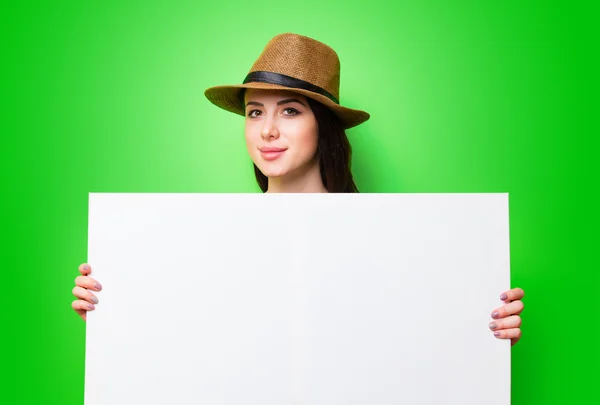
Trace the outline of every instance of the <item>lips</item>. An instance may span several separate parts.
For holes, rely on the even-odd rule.
[[[274,160],[278,158],[282,155],[284,154],[287,149],[288,148],[268,147],[261,147],[259,149],[263,158],[264,159],[269,161]]]
[[[258,149],[262,152],[281,152],[286,150],[287,148],[268,147],[267,147],[262,147]]]

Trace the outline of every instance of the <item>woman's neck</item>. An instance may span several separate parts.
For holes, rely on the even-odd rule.
[[[306,168],[300,168],[297,170],[280,177],[268,178],[268,188],[267,193],[326,193],[328,192],[322,181],[319,162],[318,160]]]

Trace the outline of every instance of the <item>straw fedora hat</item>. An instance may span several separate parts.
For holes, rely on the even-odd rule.
[[[344,129],[354,127],[368,120],[370,116],[367,112],[341,106],[339,100],[340,70],[339,59],[335,51],[325,44],[308,37],[291,33],[285,33],[276,36],[269,41],[241,84],[214,86],[205,90],[205,95],[212,104],[231,112],[245,116],[245,108],[243,104],[243,89],[274,89],[290,91],[306,96],[323,104],[331,110],[340,120]]]

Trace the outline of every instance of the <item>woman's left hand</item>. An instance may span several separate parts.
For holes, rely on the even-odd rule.
[[[520,288],[515,288],[501,294],[500,299],[506,304],[492,311],[492,318],[495,320],[488,325],[498,339],[511,339],[511,346],[515,345],[521,338],[521,331],[520,327],[522,322],[520,315],[523,310],[524,305],[521,300],[524,296],[524,291]]]

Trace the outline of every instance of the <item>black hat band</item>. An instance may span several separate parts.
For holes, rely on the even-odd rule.
[[[281,74],[272,72],[262,71],[256,71],[248,74],[243,82],[245,84],[251,82],[260,82],[280,85],[291,88],[299,88],[323,95],[335,103],[339,105],[339,101],[332,95],[324,89],[302,80]]]

